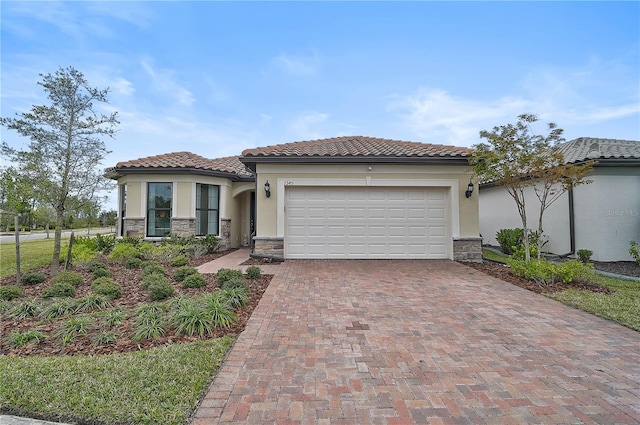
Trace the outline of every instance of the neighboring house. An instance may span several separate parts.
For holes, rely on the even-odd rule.
[[[543,229],[549,239],[546,250],[558,255],[574,256],[579,248],[593,251],[592,259],[596,261],[632,261],[628,251],[630,240],[640,241],[640,141],[632,141],[608,139],[579,138],[560,145],[566,162],[578,164],[590,160],[596,161],[593,172],[586,177],[593,183],[579,186],[561,196],[543,215]],[[522,227],[515,203],[503,187],[481,185],[480,190],[480,230],[485,244],[497,245],[496,232],[501,229]],[[527,215],[529,228],[537,229],[538,222],[539,202],[532,189],[526,191]]]
[[[106,172],[108,176],[117,180],[120,186],[119,201],[122,206],[120,235],[154,237],[170,234],[216,234],[222,238],[224,246],[234,247],[253,243],[253,255],[275,258],[374,258],[481,260],[477,191],[466,195],[471,175],[468,159],[469,149],[456,147],[356,136],[291,143],[245,150],[240,157],[209,160],[189,153],[175,153],[120,163]],[[202,223],[206,212],[209,228]]]

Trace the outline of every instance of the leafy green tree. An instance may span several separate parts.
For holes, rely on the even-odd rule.
[[[49,105],[33,105],[30,111],[17,114],[16,118],[0,117],[0,124],[30,139],[27,150],[18,150],[3,142],[1,151],[21,168],[33,182],[37,199],[53,207],[56,212],[56,223],[54,247],[51,269],[52,274],[57,274],[60,251],[62,228],[69,201],[73,197],[83,200],[91,200],[98,193],[111,187],[112,183],[104,177],[99,165],[108,153],[102,136],[113,137],[118,123],[116,112],[107,114],[97,113],[93,102],[108,103],[109,89],[98,89],[90,86],[82,73],[71,67],[58,69],[54,74],[39,74],[43,78],[38,83],[46,93]]]
[[[567,164],[558,145],[565,141],[562,130],[554,123],[547,124],[547,131],[545,135],[534,134],[531,125],[539,120],[535,114],[523,114],[518,117],[518,122],[494,127],[491,131],[482,130],[479,136],[487,141],[473,146],[474,150],[471,157],[474,174],[480,182],[489,182],[504,187],[515,202],[524,230],[525,260],[530,262],[529,231],[525,193],[527,188],[532,187],[540,204],[538,219],[538,242],[542,244],[543,224],[543,215],[547,208],[565,192],[580,184],[591,183],[585,177],[593,168],[592,160],[582,164]]]
[[[12,214],[2,214],[3,226],[14,223],[13,214],[19,215],[19,224],[30,227],[33,216],[33,210],[35,206],[34,192],[32,183],[14,167],[10,166],[0,169],[0,209]]]

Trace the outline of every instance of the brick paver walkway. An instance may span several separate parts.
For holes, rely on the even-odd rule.
[[[553,301],[451,261],[288,261],[274,268],[276,274],[245,329],[230,352],[193,419],[192,425],[231,424],[427,424],[636,424],[640,423],[640,333]]]

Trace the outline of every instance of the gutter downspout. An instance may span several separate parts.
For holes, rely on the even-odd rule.
[[[575,224],[574,203],[574,197],[573,188],[568,190],[568,205],[569,221],[570,243],[570,252],[565,254],[561,254],[560,257],[567,257],[575,254],[576,250]]]

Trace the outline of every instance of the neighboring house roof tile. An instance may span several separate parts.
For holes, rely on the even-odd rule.
[[[589,160],[631,159],[640,159],[640,141],[610,139],[592,138],[582,137],[562,144],[558,146],[563,155],[567,163],[574,163]]]
[[[115,167],[107,169],[107,173],[114,173],[121,174],[127,171],[142,171],[176,169],[202,170],[204,172],[208,172],[221,173],[235,175],[239,177],[252,177],[253,175],[239,160],[237,156],[210,159],[188,152],[183,151],[164,154],[142,158],[117,163]]]
[[[432,158],[439,157],[466,157],[472,152],[469,148],[412,142],[360,136],[346,136],[340,137],[289,143],[244,150],[242,153],[243,159],[266,157],[369,157],[379,158],[383,157],[387,158],[398,157],[413,158],[428,157]]]

